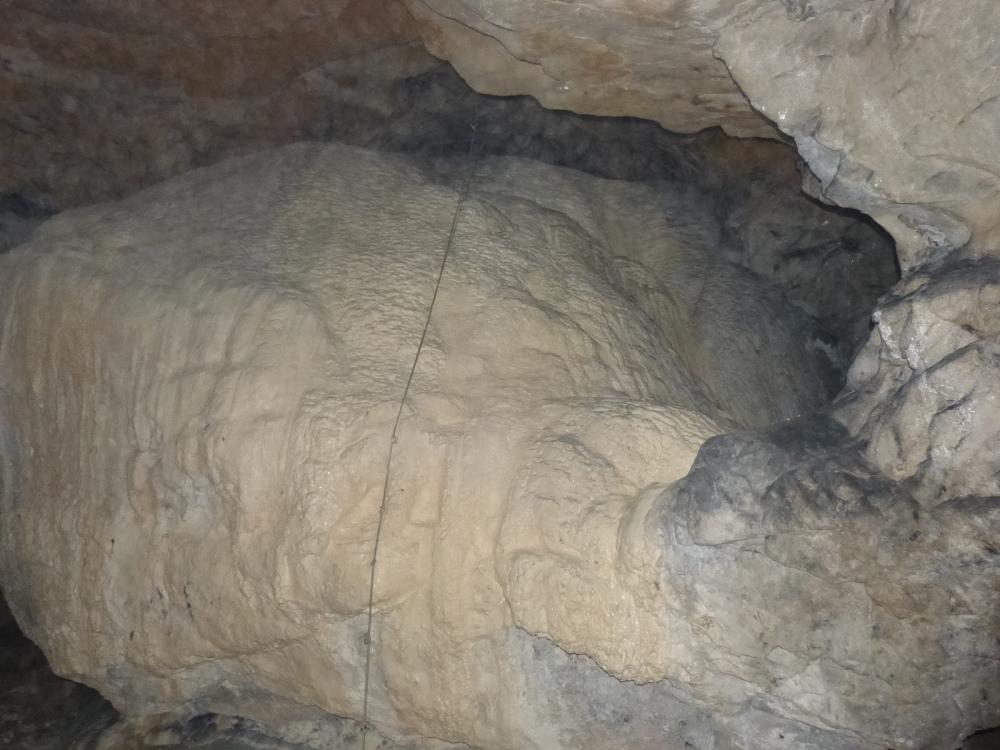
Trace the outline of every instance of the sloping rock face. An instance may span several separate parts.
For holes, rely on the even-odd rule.
[[[853,218],[825,213],[797,191],[799,178],[788,146],[769,141],[734,141],[715,131],[686,136],[662,130],[649,121],[583,117],[545,109],[530,97],[492,97],[473,92],[452,68],[424,52],[415,23],[402,4],[379,0],[240,4],[239,9],[218,3],[59,3],[33,0],[0,8],[0,202],[0,252],[25,239],[40,218],[71,207],[125,196],[167,177],[232,156],[308,138],[433,156],[466,154],[471,124],[476,124],[476,149],[485,153],[524,156],[625,180],[667,179],[688,185],[699,200],[717,206],[717,225],[725,229],[719,244],[732,245],[732,259],[780,282],[787,293],[838,336],[844,355],[849,357],[867,334],[866,319],[878,296],[896,279],[889,243]],[[714,75],[733,87],[722,64],[711,60]],[[738,91],[734,104],[756,119]]]
[[[746,8],[741,0],[696,0],[664,2],[609,0],[585,3],[540,2],[515,0],[406,0],[429,51],[451,62],[475,90],[496,95],[531,94],[547,107],[597,115],[630,115],[650,119],[676,132],[692,132],[718,125],[734,136],[775,137],[773,125],[751,109],[723,63],[713,56],[713,46],[720,31]]]
[[[764,434],[726,436],[707,443],[689,476],[666,492],[660,507],[667,575],[683,611],[703,613],[694,622],[702,658],[725,675],[707,679],[722,706],[731,706],[756,691],[756,700],[734,711],[763,734],[771,712],[799,719],[798,734],[789,741],[789,728],[775,726],[769,738],[752,747],[883,747],[956,748],[972,727],[991,725],[1000,714],[998,690],[996,588],[1000,579],[996,541],[1000,532],[1000,505],[995,498],[958,497],[925,509],[913,495],[875,470],[836,424],[816,421],[779,427]]]
[[[903,267],[916,267],[935,253],[972,243],[979,248],[1000,247],[1000,148],[1000,82],[993,73],[1000,61],[995,39],[1000,23],[1000,7],[992,0],[969,0],[934,4],[902,0],[697,0],[693,2],[626,2],[603,0],[585,4],[502,0],[407,0],[430,51],[450,61],[477,90],[498,94],[530,93],[547,106],[587,113],[642,116],[684,133],[717,124],[735,135],[776,136],[770,124],[749,112],[742,91],[752,106],[793,139],[811,170],[807,189],[825,201],[865,211],[894,235]]]
[[[1000,454],[1000,425],[997,420],[997,403],[1000,397],[1000,264],[994,259],[972,260],[955,258],[902,281],[874,314],[877,327],[852,366],[846,390],[837,412],[839,418],[866,441],[868,459],[889,477],[904,483],[924,508],[932,508],[960,497],[992,497],[994,502],[1000,494],[997,465]]]
[[[647,120],[595,117],[545,109],[529,96],[496,97],[475,93],[449,65],[435,60],[426,71],[405,78],[408,68],[393,61],[412,52],[409,45],[359,53],[311,69],[305,76],[309,86],[290,85],[261,99],[251,92],[269,90],[270,83],[256,79],[268,72],[241,58],[234,62],[244,96],[183,94],[172,81],[169,55],[161,50],[143,76],[118,64],[106,50],[153,43],[128,32],[125,22],[85,4],[56,10],[74,20],[64,22],[59,45],[46,41],[54,20],[21,10],[13,13],[0,35],[19,32],[20,54],[37,54],[40,66],[13,67],[5,73],[18,96],[6,102],[0,90],[0,123],[38,122],[44,137],[15,131],[0,146],[0,161],[13,166],[0,172],[0,253],[25,240],[36,225],[56,211],[127,195],[164,177],[230,156],[308,137],[431,157],[468,155],[471,140],[478,154],[522,156],[611,178],[639,181],[664,180],[685,186],[691,206],[715,212],[707,227],[719,228],[712,246],[723,249],[729,259],[775,281],[787,295],[835,335],[844,358],[850,358],[867,336],[869,315],[878,297],[899,277],[889,237],[854,213],[828,211],[802,193],[794,148],[776,141],[731,139],[716,130],[687,135],[669,132]],[[103,27],[103,45],[90,45],[59,67],[61,77],[77,81],[92,74],[95,88],[82,97],[88,110],[72,117],[61,111],[61,97],[70,95],[49,80],[53,56]],[[184,54],[203,55],[208,44],[196,14],[174,19],[176,38],[190,40]],[[226,18],[233,41],[251,45],[263,18]],[[319,34],[305,21],[282,35],[283,44],[295,47],[295,33]],[[350,71],[374,56],[382,62],[353,84]],[[350,39],[348,18],[330,48],[335,51]],[[286,127],[274,128],[268,118],[275,107],[288,118]],[[232,117],[215,117],[220,104],[232,108]],[[292,106],[287,97],[306,97],[309,106]],[[209,79],[212,73],[197,68],[186,73]],[[159,116],[172,107],[177,120]],[[79,127],[81,118],[100,127]]]
[[[62,214],[1,260],[0,408],[1,578],[17,619],[61,673],[89,683],[130,715],[219,712],[279,726],[327,715],[361,717],[369,575],[393,424],[456,213],[454,239],[429,333],[399,425],[374,590],[372,720],[388,736],[429,738],[487,748],[772,748],[944,747],[998,716],[997,612],[999,504],[985,497],[925,498],[876,471],[844,429],[826,420],[756,435],[738,431],[787,419],[824,402],[837,378],[823,333],[759,278],[712,256],[702,218],[664,188],[606,181],[521,160],[415,162],[345,147],[301,145],[204,169],[120,203]],[[972,378],[966,403],[987,410],[991,383]],[[851,373],[891,387],[896,362]],[[988,490],[990,478],[968,478],[970,489]]]
[[[496,95],[530,94],[548,107],[588,114],[643,116],[679,133],[719,126],[732,135],[793,139],[810,168],[805,188],[825,202],[864,211],[894,235],[903,267],[916,267],[944,249],[1000,247],[1000,169],[997,107],[1000,85],[992,74],[999,61],[993,34],[1000,25],[1000,7],[991,0],[963,0],[931,6],[909,0],[732,0],[548,2],[533,0],[283,0],[277,3],[151,2],[118,3],[29,0],[0,7],[0,135],[7,146],[0,153],[0,198],[12,192],[53,210],[121,196],[159,180],[231,155],[332,133],[367,146],[366,135],[408,115],[399,102],[399,83],[431,66],[429,51],[450,62],[476,90]]]
[[[120,195],[198,164],[306,136],[341,137],[434,153],[462,151],[476,119],[481,149],[580,164],[611,177],[680,177],[692,191],[606,183],[517,161],[481,161],[460,221],[440,303],[400,430],[376,589],[372,719],[399,748],[442,748],[455,741],[485,748],[954,748],[969,731],[1000,724],[1000,592],[998,166],[996,3],[832,0],[553,3],[465,0],[248,4],[25,2],[0,8],[1,226],[17,244],[49,209]],[[367,586],[389,434],[468,164],[401,160],[337,148],[299,147],[205,171],[127,202],[61,217],[0,265],[0,578],[21,623],[63,673],[94,685],[130,715],[107,747],[234,742],[327,748],[357,740]],[[773,182],[768,146],[735,150],[712,136],[622,146],[596,121],[540,116],[522,101],[443,96],[439,74],[399,83],[432,64],[417,37],[483,92],[532,95],[551,108],[649,118],[683,132],[718,124],[730,133],[792,139],[809,168],[802,185],[822,201],[865,210],[894,235],[904,279],[877,306],[870,331],[864,316],[893,275],[875,232],[845,217],[815,220]],[[766,427],[823,403],[840,384],[839,358],[867,339],[828,418]],[[725,258],[771,279],[842,338],[839,347],[770,285]],[[729,196],[709,207],[706,188]]]
[[[1000,6],[990,0],[973,0],[944,4],[898,1],[811,0],[796,2],[765,2],[724,31],[716,48],[755,107],[793,138],[812,172],[806,188],[830,203],[857,208],[872,216],[894,236],[901,265],[907,270],[969,243],[981,250],[1000,247],[1000,81],[994,73],[1000,61],[995,32],[1000,28]]]

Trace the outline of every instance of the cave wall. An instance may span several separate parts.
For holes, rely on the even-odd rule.
[[[844,358],[859,352],[831,414],[845,430],[825,424],[795,432],[722,438],[701,452],[693,475],[677,483],[661,502],[676,512],[661,523],[700,564],[717,570],[716,592],[725,592],[727,575],[770,551],[775,563],[820,578],[833,599],[855,562],[850,549],[896,572],[865,583],[883,608],[939,623],[910,646],[935,650],[935,667],[948,671],[958,651],[996,660],[999,642],[980,607],[998,586],[997,430],[997,271],[1000,128],[996,111],[999,9],[989,0],[936,4],[914,0],[864,0],[546,3],[529,1],[284,2],[275,4],[26,2],[0,7],[0,207],[7,245],[22,241],[45,213],[123,195],[196,166],[302,138],[327,139],[433,154],[467,151],[474,122],[478,154],[518,153],[612,177],[673,180],[689,186],[695,203],[722,189],[728,197],[712,204],[718,252],[769,280],[841,339]],[[963,695],[959,719],[940,725],[933,683],[924,683],[925,741],[950,750],[959,733],[1000,721],[991,679],[947,674]],[[536,685],[539,699],[557,685],[586,716],[596,693],[572,692],[589,668],[558,651],[519,641],[509,647],[561,678]],[[897,277],[887,242],[873,226],[820,208],[818,201],[864,211],[892,234],[903,278],[876,308],[876,300]],[[692,135],[671,136],[645,122],[618,123],[550,112],[515,94],[529,94],[547,107],[587,114],[640,117]],[[751,680],[798,668],[764,653],[740,675]],[[447,60],[477,91],[505,96],[494,100],[465,91],[435,57]],[[699,129],[712,126],[768,141],[735,143]],[[803,527],[813,534],[819,552],[807,553],[794,544]],[[735,467],[755,455],[760,464],[738,476]],[[946,571],[954,585],[935,580],[930,570]],[[800,181],[812,204],[789,186]],[[790,158],[787,142],[793,143],[802,161]],[[870,715],[888,727],[895,717]]]
[[[866,212],[894,236],[901,265],[909,269],[959,246],[974,255],[997,245],[1000,168],[996,162],[998,83],[988,75],[999,55],[992,40],[1000,11],[988,0],[975,0],[938,7],[912,2],[734,2],[581,4],[471,1],[285,2],[263,6],[192,3],[66,4],[32,0],[0,7],[0,127],[5,145],[0,151],[0,193],[42,213],[129,194],[140,187],[217,159],[300,139],[333,137],[362,145],[398,146],[419,131],[445,133],[460,120],[437,109],[433,128],[413,115],[430,111],[399,83],[435,67],[431,53],[450,62],[473,88],[486,94],[529,94],[550,109],[646,118],[680,133],[718,126],[730,134],[792,140],[806,164],[804,189],[822,201]]]
[[[810,168],[806,189],[832,204],[860,209],[880,222],[895,237],[902,265],[913,268],[934,254],[971,243],[982,250],[1000,244],[1000,221],[996,209],[1000,193],[1000,163],[995,145],[1000,139],[1000,82],[993,73],[1000,61],[995,35],[1000,25],[1000,8],[991,0],[972,0],[943,4],[906,0],[700,0],[696,2],[601,2],[588,4],[484,0],[409,0],[429,50],[451,62],[477,90],[495,93],[529,92],[548,106],[591,112],[643,116],[682,132],[718,124],[735,135],[777,136],[771,125],[792,138]]]
[[[398,80],[425,70],[434,62],[422,45],[408,10],[397,0],[361,0],[253,2],[143,1],[119,3],[30,0],[0,6],[0,195],[13,193],[54,210],[126,195],[146,185],[221,158],[320,135],[319,129],[332,115],[353,121],[358,131],[378,126],[393,111],[392,88]]]
[[[867,337],[869,311],[897,276],[891,244],[875,227],[849,214],[828,212],[798,190],[803,167],[791,148],[775,140],[733,140],[715,129],[687,135],[665,131],[650,120],[581,116],[542,107],[534,97],[477,95],[453,70],[424,51],[420,33],[437,38],[427,19],[418,22],[402,4],[390,2],[282,3],[257,6],[203,3],[64,4],[32,0],[0,8],[0,54],[6,62],[0,73],[0,133],[6,132],[0,154],[0,251],[25,240],[40,220],[56,211],[128,195],[160,180],[225,158],[299,140],[330,140],[427,156],[467,154],[525,156],[615,179],[658,180],[686,186],[693,206],[712,208],[720,231],[715,247],[724,257],[770,279],[808,314],[821,319],[846,361]],[[692,123],[652,118],[689,129],[727,123],[730,116],[685,104]],[[779,136],[738,95],[725,111],[743,110],[773,138]],[[616,115],[640,113],[623,106],[609,109]],[[672,80],[666,69],[657,80],[661,86]],[[716,60],[713,76],[728,75]],[[695,85],[681,76],[673,86]],[[539,95],[532,88],[506,90]],[[681,111],[660,102],[663,112]]]
[[[952,747],[998,713],[992,590],[997,578],[993,409],[996,309],[977,309],[963,268],[880,308],[879,320],[834,416],[858,420],[849,431],[828,417],[793,418],[825,403],[816,370],[832,364],[821,334],[758,275],[716,262],[713,218],[657,184],[610,181],[524,159],[462,158],[436,162],[329,144],[301,144],[204,168],[113,203],[65,211],[0,260],[0,512],[0,580],[16,617],[61,673],[91,684],[140,725],[166,715],[185,723],[207,713],[246,716],[287,738],[295,721],[362,717],[370,543],[383,523],[380,498],[388,446],[395,447],[374,601],[371,720],[392,739],[435,738],[498,750],[604,750],[607,736],[627,737],[630,747],[800,748]],[[393,419],[445,245],[451,248],[440,298],[397,430]],[[921,326],[929,310],[948,317],[951,325]],[[872,425],[889,439],[853,440]]]
[[[655,529],[646,532],[659,489],[683,477],[707,437],[792,418],[828,400],[833,366],[816,325],[743,269],[714,262],[711,228],[658,185],[611,181],[522,159],[422,161],[334,144],[300,144],[195,171],[116,203],[64,212],[3,259],[0,395],[3,494],[0,575],[13,610],[59,671],[93,685],[125,712],[141,716],[191,707],[265,719],[282,704],[360,718],[371,546],[378,529],[387,432],[420,334],[441,248],[460,209],[442,288],[398,431],[374,602],[372,703],[377,725],[394,736],[419,735],[501,750],[597,748],[606,723],[576,708],[550,727],[518,693],[545,676],[520,662],[521,632],[546,636],[564,651],[585,654],[621,680],[660,681],[701,670],[706,683],[728,679],[705,667],[690,633],[697,609],[676,607],[657,575]],[[710,718],[712,694],[702,697],[702,731],[730,742],[727,722]],[[591,668],[585,680],[613,686],[615,678]],[[461,208],[455,206],[470,168],[475,174]],[[655,738],[656,726],[646,717],[637,731]],[[676,698],[657,712],[684,713]]]
[[[1000,56],[993,38],[1000,12],[990,0],[971,0],[939,6],[907,0],[787,2],[718,0],[678,3],[604,2],[593,4],[468,0],[294,1],[257,5],[222,3],[62,3],[30,0],[0,8],[0,131],[5,131],[0,191],[55,209],[123,195],[158,180],[222,157],[295,140],[328,136],[369,141],[408,111],[397,84],[433,65],[429,52],[450,62],[473,88],[486,94],[529,94],[547,107],[583,113],[647,118],[679,133],[717,126],[734,135],[792,139],[806,164],[805,189],[825,202],[866,212],[893,234],[902,266],[915,267],[937,253],[966,246],[981,252],[1000,243],[996,206],[1000,191],[996,105],[1000,85],[990,73]]]

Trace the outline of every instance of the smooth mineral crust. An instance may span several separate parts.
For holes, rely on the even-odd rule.
[[[223,713],[275,726],[333,716],[361,719],[371,565],[392,433],[445,250],[448,262],[396,435],[374,585],[370,719],[383,735],[432,747],[454,742],[491,750],[947,748],[1000,715],[996,610],[1000,505],[984,497],[924,502],[878,471],[833,421],[786,422],[831,397],[840,368],[822,331],[761,278],[720,260],[701,217],[666,187],[615,182],[517,159],[420,162],[341,146],[303,144],[194,172],[118,203],[61,214],[0,260],[0,580],[13,612],[59,673],[95,686],[127,715]],[[921,491],[931,492],[955,470],[945,456]],[[891,452],[877,438],[869,450],[880,468]],[[971,492],[996,485],[979,476],[966,479]],[[980,382],[975,398],[987,404],[990,385]]]

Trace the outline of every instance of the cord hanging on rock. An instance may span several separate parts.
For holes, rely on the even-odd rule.
[[[397,432],[429,328],[444,273],[453,243],[460,214],[468,194],[475,168],[475,162],[472,157],[477,127],[473,124],[469,142],[468,155],[470,163],[466,177],[459,193],[457,204],[439,267],[423,328],[395,417],[388,447],[384,482],[371,560],[365,641],[366,650],[363,701],[361,750],[367,750],[369,688],[372,653],[372,634],[374,599],[378,554],[388,499],[394,448],[397,442]]]

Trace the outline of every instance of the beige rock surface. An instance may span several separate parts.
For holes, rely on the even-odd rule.
[[[430,52],[450,61],[476,90],[503,95],[529,93],[549,108],[649,118],[682,133],[718,125],[732,135],[776,137],[775,127],[792,138],[811,170],[806,189],[824,201],[864,211],[885,227],[897,241],[902,266],[909,268],[970,241],[980,249],[1000,247],[1000,164],[998,160],[1000,83],[993,74],[1000,60],[995,41],[1000,24],[1000,6],[990,0],[931,3],[903,0],[696,0],[692,2],[626,2],[607,0],[585,3],[509,0],[406,0]]]
[[[687,133],[718,125],[734,136],[776,137],[772,124],[753,110],[712,49],[720,30],[746,9],[746,0],[643,1],[601,0],[594,2],[524,2],[520,0],[406,0],[429,51],[453,64],[475,90],[496,95],[531,94],[547,107],[589,114],[638,116],[654,120],[670,130]]]
[[[467,164],[419,163],[344,147],[301,145],[196,172],[117,203],[62,214],[1,260],[0,393],[3,518],[0,572],[11,608],[60,673],[93,685],[128,714],[151,714],[186,707],[249,716],[271,725],[320,712],[360,716],[368,578],[391,425],[419,335]],[[377,576],[372,716],[391,735],[419,734],[491,748],[600,747],[598,725],[545,739],[546,716],[519,698],[529,685],[522,634],[542,636],[565,651],[584,654],[620,679],[664,679],[690,647],[687,622],[666,605],[654,514],[659,489],[685,475],[704,438],[741,424],[765,424],[822,400],[823,351],[755,279],[710,258],[695,217],[664,218],[665,194],[655,187],[606,181],[519,160],[480,161],[459,221],[437,308],[399,433]],[[693,710],[669,695],[660,703],[685,716]],[[706,324],[718,332],[714,343],[701,338]]]
[[[776,135],[754,107],[792,138],[812,171],[805,188],[829,202],[866,210],[895,236],[905,280],[884,300],[834,414],[847,427],[732,435],[711,442],[685,476],[704,437],[781,420],[821,401],[829,388],[821,341],[755,278],[705,252],[714,237],[697,211],[681,218],[671,195],[509,161],[481,163],[401,435],[378,583],[374,720],[393,737],[439,737],[491,748],[753,748],[955,747],[971,730],[1000,723],[998,436],[997,151],[996,3],[832,0],[660,3],[423,2],[244,5],[238,14],[211,3],[32,3],[0,7],[0,126],[6,129],[3,191],[57,185],[62,204],[125,191],[210,158],[296,137],[342,106],[388,112],[387,83],[429,64],[416,35],[484,92],[533,95],[549,107],[648,117],[680,131],[718,125],[737,135]],[[456,201],[461,166],[411,163],[338,148],[299,147],[203,172],[122,203],[63,216],[0,263],[0,578],[20,621],[61,672],[93,684],[131,714],[216,710],[280,727],[300,718],[359,714],[367,575],[388,433]],[[765,240],[754,259],[767,271],[773,249]]]
[[[13,192],[56,209],[125,194],[163,178],[232,155],[317,135],[363,133],[402,118],[397,84],[432,65],[426,49],[451,63],[477,91],[501,95],[530,94],[548,107],[593,114],[645,117],[681,133],[717,126],[736,136],[791,137],[811,170],[805,186],[822,200],[866,212],[896,238],[902,265],[911,268],[970,241],[981,253],[1000,245],[997,96],[995,32],[1000,26],[1000,11],[992,0],[965,0],[944,4],[848,0],[720,0],[570,3],[515,0],[286,0],[276,3],[169,2],[73,3],[31,0],[0,7],[0,137],[0,194]]]
[[[351,121],[360,129],[376,126],[393,107],[393,88],[399,80],[427,69],[435,61],[424,49],[409,13],[398,0],[220,0],[130,0],[126,2],[27,0],[0,5],[0,195],[14,191],[58,209],[120,197],[163,179],[228,156],[255,151],[316,135],[331,122]]]
[[[1000,25],[1000,5],[990,0],[932,3],[907,0],[860,2],[853,0],[812,0],[795,2],[763,2],[722,32],[716,50],[752,103],[794,140],[815,177],[808,181],[811,191],[832,203],[865,211],[893,234],[904,270],[969,243],[983,252],[1000,246],[1000,81],[995,74],[1000,61],[996,38]]]

